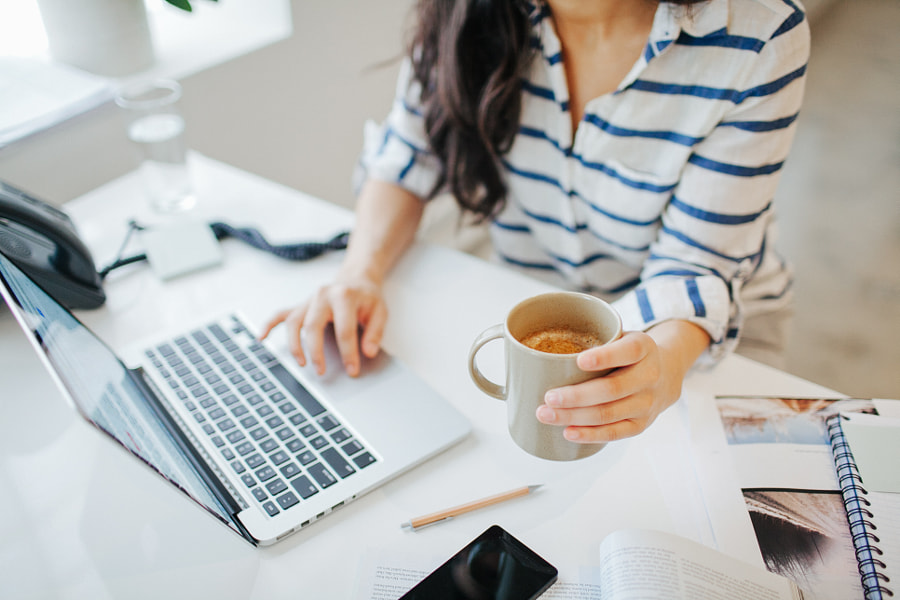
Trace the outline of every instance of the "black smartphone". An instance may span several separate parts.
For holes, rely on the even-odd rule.
[[[494,525],[472,541],[400,598],[402,600],[530,600],[537,598],[557,580],[558,573],[557,569],[501,527]]]

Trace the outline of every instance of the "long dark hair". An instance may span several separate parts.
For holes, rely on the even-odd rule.
[[[413,67],[413,77],[420,85],[426,135],[431,149],[439,159],[441,171],[432,196],[446,187],[464,210],[474,214],[478,221],[490,219],[502,209],[507,192],[501,158],[509,149],[518,130],[520,117],[522,80],[536,51],[529,20],[532,3],[525,0],[419,0],[416,9],[416,28],[410,41],[409,52]],[[677,4],[692,4],[706,0],[667,0]]]

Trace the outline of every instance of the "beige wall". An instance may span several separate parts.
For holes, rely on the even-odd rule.
[[[371,1],[367,0],[292,1],[294,33],[289,39],[183,79],[183,105],[189,146],[205,155],[346,206],[352,203],[350,178],[361,144],[363,123],[369,118],[381,119],[390,107],[398,65],[395,60],[384,67],[377,66],[398,56],[402,51],[405,27],[412,0]],[[136,159],[114,105],[109,104],[0,150],[0,178],[59,205],[135,168]]]

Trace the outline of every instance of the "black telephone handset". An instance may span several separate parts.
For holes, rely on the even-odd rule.
[[[89,250],[78,237],[72,221],[66,214],[52,206],[0,180],[0,251],[51,296],[68,308],[96,308],[104,303],[105,297],[100,276],[97,272]]]

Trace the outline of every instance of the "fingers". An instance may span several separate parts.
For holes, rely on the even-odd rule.
[[[332,306],[335,338],[345,371],[352,376],[358,376],[360,369],[360,362],[358,332],[359,328],[358,315],[358,305],[346,303],[337,303]],[[324,332],[320,332],[319,341],[323,340]]]
[[[656,397],[660,373],[658,350],[652,339],[644,333],[630,332],[615,342],[583,352],[578,358],[579,367],[586,370],[615,369],[608,374],[579,384],[549,390],[545,396],[545,404],[537,409],[536,416],[543,423],[567,427],[563,435],[571,441],[588,443],[613,441],[638,434],[649,426],[659,413],[659,403]]]
[[[545,405],[538,408],[537,419],[543,423],[565,427],[564,437],[572,442],[586,443],[609,442],[636,435],[648,427],[656,417],[652,409],[653,403],[650,399],[636,395],[620,400],[581,408],[569,409],[553,408]]]
[[[282,310],[274,315],[264,327],[261,333],[258,337],[261,340],[265,340],[272,330],[286,320],[291,311],[292,310]]]
[[[388,313],[386,306],[382,303],[377,303],[368,316],[364,323],[364,332],[361,341],[361,347],[364,354],[369,358],[373,358],[378,353],[385,329],[387,321]]]
[[[326,370],[324,344],[325,328],[335,319],[331,306],[324,301],[321,293],[310,301],[309,308],[295,332],[290,330],[291,349],[295,356],[302,355],[304,346],[314,368],[319,375],[323,375]],[[293,350],[296,345],[297,351]]]
[[[352,376],[359,375],[361,367],[360,347],[364,356],[373,357],[378,353],[387,318],[387,309],[379,293],[346,286],[333,285],[322,288],[306,303],[295,308],[277,313],[266,325],[260,338],[264,339],[276,327],[281,324],[285,326],[290,351],[300,365],[305,366],[308,357],[318,374],[323,375],[326,370],[325,336],[330,335],[326,330],[329,324],[333,323],[335,340],[345,371]],[[364,327],[360,340],[360,325]]]
[[[655,347],[655,342],[646,334],[641,332],[629,331],[613,342],[584,351],[577,357],[577,364],[582,370],[593,371],[623,367],[637,363],[645,358]]]

